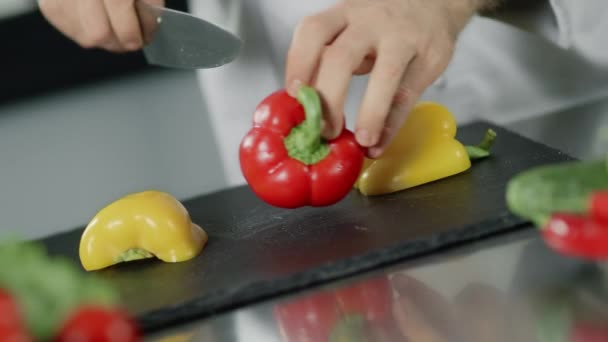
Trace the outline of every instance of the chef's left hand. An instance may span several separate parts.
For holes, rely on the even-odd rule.
[[[437,342],[458,341],[481,342],[533,341],[535,332],[534,320],[532,314],[527,307],[521,305],[515,298],[511,298],[496,288],[489,285],[472,283],[463,288],[451,301],[425,284],[405,274],[396,274],[391,282],[398,296],[394,303],[393,309],[396,322],[402,334],[409,341],[428,341]]]
[[[311,85],[318,90],[324,103],[324,127],[323,136],[328,139],[336,138],[343,126],[343,113],[346,94],[352,76],[371,72],[368,87],[361,104],[355,131],[358,144],[368,148],[368,157],[375,158],[382,153],[404,121],[406,115],[424,90],[442,73],[449,63],[457,36],[475,12],[489,5],[496,0],[344,0],[320,13],[304,18],[295,31],[287,59],[286,72],[286,88],[294,97],[300,84]]]

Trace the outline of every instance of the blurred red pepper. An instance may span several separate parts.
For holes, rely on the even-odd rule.
[[[608,227],[608,191],[599,191],[591,194],[589,205],[589,210],[591,215],[594,219],[603,223]]]
[[[128,314],[119,309],[109,308],[94,306],[82,306],[77,309],[63,324],[56,339],[57,342],[79,341],[80,342],[136,342],[140,340],[140,333],[134,321],[130,318]]]
[[[309,87],[300,87],[297,99],[289,96],[285,90],[278,91],[270,95],[259,104],[254,115],[253,127],[241,142],[239,158],[242,172],[249,185],[256,195],[271,205],[286,208],[295,208],[303,206],[325,206],[333,204],[345,197],[352,188],[361,170],[364,159],[364,150],[356,141],[353,133],[344,128],[339,137],[327,142],[321,138],[321,121],[322,117],[320,100],[315,90]]]
[[[608,257],[608,229],[603,224],[591,217],[585,215],[561,213],[557,213],[552,215],[542,233],[544,239],[547,245],[562,254],[577,257],[596,259],[603,259]]]
[[[333,293],[322,292],[317,294],[311,295],[276,306],[274,312],[280,328],[283,342],[320,341],[328,341],[330,335],[340,318],[340,313],[338,310]]]
[[[587,214],[555,213],[551,216],[547,224],[542,231],[543,238],[548,245],[555,250],[565,255],[590,259],[599,260],[608,258],[608,192],[596,192],[591,195],[589,201],[589,209]]]
[[[22,317],[21,311],[16,301],[9,293],[4,290],[0,289],[0,341],[15,342],[28,342],[33,340],[29,335]]]
[[[343,314],[363,314],[366,320],[371,322],[378,323],[385,322],[391,318],[392,290],[387,277],[377,277],[336,291],[336,297],[341,310]]]
[[[602,324],[594,323],[583,323],[579,322],[574,325],[571,332],[570,339],[571,342],[604,342],[608,341],[608,326],[606,323]]]
[[[389,330],[393,321],[392,310],[392,289],[386,276],[372,279],[330,292],[323,291],[277,305],[274,310],[284,342],[322,342],[348,340],[354,336],[358,336],[368,333],[381,333],[377,330]]]

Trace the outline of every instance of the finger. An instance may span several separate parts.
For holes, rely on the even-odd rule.
[[[286,87],[291,96],[296,96],[299,85],[304,84],[310,84],[313,77],[313,71],[318,67],[318,61],[325,46],[334,40],[337,35],[346,27],[346,20],[343,14],[340,6],[335,6],[330,9],[316,15],[307,17],[300,23],[296,29],[288,52],[286,64]]]
[[[405,121],[411,109],[415,104],[419,97],[424,91],[439,75],[439,65],[427,57],[419,55],[411,61],[407,68],[397,89],[393,96],[390,109],[381,132],[381,136],[377,144],[368,149],[368,158],[378,158],[387,148]]]
[[[104,45],[103,46],[104,49],[115,53],[124,53],[128,51],[120,44],[120,42],[116,39],[118,38],[114,38],[111,42]]]
[[[508,310],[507,305],[507,298],[496,288],[483,284],[474,284],[467,285],[454,299],[454,303],[458,311],[464,314],[470,334],[470,341],[476,341],[501,342],[508,336],[510,336],[507,323]]]
[[[420,311],[418,307],[414,304],[406,297],[400,297],[394,302],[393,309],[394,317],[401,334],[409,340],[414,341],[443,342],[447,340],[426,316]]]
[[[387,117],[385,119],[384,125],[380,132],[380,137],[375,145],[367,149],[367,157],[373,159],[378,158],[382,155],[404,123],[414,103],[417,101],[418,95],[405,81],[407,77],[408,71],[406,71],[402,80],[394,94],[391,103]],[[414,59],[408,68],[416,67],[417,59]]]
[[[344,105],[350,81],[354,72],[363,61],[372,48],[371,38],[362,34],[361,30],[347,28],[330,46],[326,48],[321,59],[320,65],[316,77],[315,87],[320,94],[324,107],[324,112],[325,125],[323,136],[328,139],[332,139],[339,135],[343,127]]]
[[[75,27],[74,18],[64,14],[60,5],[60,0],[38,0],[38,6],[43,17],[58,30],[65,35],[73,39],[75,38],[74,33],[77,31]]]
[[[112,30],[103,2],[99,0],[79,0],[80,33],[77,40],[82,47],[89,48],[106,48],[110,47],[114,49],[116,48],[116,38]]]
[[[377,144],[379,140],[387,118],[392,103],[397,92],[404,73],[409,62],[414,56],[415,51],[406,47],[402,47],[394,44],[384,44],[379,47],[377,54],[376,61],[370,75],[367,89],[363,99],[357,122],[355,135],[359,144],[365,147],[371,147]],[[409,99],[404,99],[401,101],[409,101]]]
[[[81,31],[80,16],[79,11],[65,11],[65,7],[62,0],[39,0],[38,4],[41,12],[45,19],[51,24],[60,32],[71,39],[78,42],[78,38]]]
[[[135,8],[134,0],[104,0],[106,10],[110,20],[112,28],[123,48],[132,51],[140,49],[143,44],[143,39],[140,28],[138,17]]]
[[[404,274],[399,273],[394,275],[391,281],[393,287],[401,299],[405,297],[410,307],[416,308],[420,315],[426,318],[427,322],[432,323],[433,329],[442,335],[456,337],[462,334],[458,326],[457,316],[450,302],[442,294],[423,283],[415,279]]]
[[[155,10],[146,10],[142,11],[138,11],[140,26],[143,41],[142,46],[147,44],[151,42],[156,32],[159,25],[159,11]],[[153,6],[157,6],[164,7],[164,0],[145,0],[145,2]]]

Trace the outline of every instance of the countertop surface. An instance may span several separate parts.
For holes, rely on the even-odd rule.
[[[561,256],[546,246],[535,229],[524,229],[503,235],[491,237],[422,257],[282,296],[171,328],[149,336],[149,340],[210,341],[321,341],[330,334],[346,337],[349,333],[364,334],[372,341],[563,341],[584,337],[581,341],[607,340],[608,332],[608,290],[605,265]],[[511,124],[507,128],[580,159],[602,158],[607,145],[604,126],[608,125],[608,101],[600,101]]]
[[[353,190],[348,196],[332,206],[291,209],[274,208],[258,199],[246,185],[192,198],[183,202],[193,221],[205,229],[209,235],[209,242],[201,254],[191,260],[174,264],[160,262],[156,259],[120,264],[94,272],[112,283],[123,296],[126,309],[135,314],[145,332],[158,331],[187,320],[210,317],[219,312],[245,307],[284,294],[302,290],[433,253],[459,245],[465,245],[493,236],[528,228],[525,221],[509,212],[506,206],[504,187],[513,176],[534,166],[572,160],[563,153],[488,123],[480,122],[460,127],[457,137],[464,144],[476,144],[490,126],[498,135],[489,158],[474,161],[468,170],[421,186],[381,196],[365,196]],[[78,263],[78,247],[82,232],[81,228],[50,237],[43,240],[51,253],[68,256]],[[453,153],[449,145],[444,145],[446,157]],[[433,164],[425,166],[431,173]]]

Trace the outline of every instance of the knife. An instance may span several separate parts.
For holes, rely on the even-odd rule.
[[[143,0],[136,0],[136,7],[144,40],[143,52],[148,64],[172,68],[191,69],[214,68],[232,62],[239,54],[243,42],[239,37],[220,27],[202,19],[186,13],[147,3]]]

